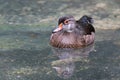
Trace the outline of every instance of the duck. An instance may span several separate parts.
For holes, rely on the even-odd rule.
[[[88,46],[94,44],[95,40],[95,29],[93,25],[93,18],[87,15],[83,15],[80,19],[76,20],[72,15],[65,15],[67,16],[63,16],[58,19],[58,27],[53,30],[51,35],[50,38],[50,44],[52,47],[59,48],[83,48]]]

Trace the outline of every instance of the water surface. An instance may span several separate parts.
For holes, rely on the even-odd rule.
[[[49,39],[52,31],[57,24],[58,17],[68,14],[74,15],[76,19],[80,18],[82,15],[87,14],[93,17],[95,22],[94,24],[96,31],[95,51],[91,52],[87,57],[87,59],[82,58],[82,60],[76,60],[75,59],[74,64],[69,65],[73,67],[74,71],[70,77],[65,80],[119,80],[120,78],[120,25],[119,20],[120,22],[120,11],[119,0],[85,0],[87,1],[79,0],[74,0],[76,1],[68,0],[62,0],[60,1],[56,0],[46,1],[48,0],[42,1],[35,0],[35,2],[30,1],[30,2],[26,0],[27,6],[20,0],[16,0],[16,2],[10,2],[10,4],[17,4],[12,6],[8,4],[6,4],[10,1],[6,1],[0,0],[1,4],[0,9],[0,80],[55,80],[64,80],[64,78],[58,76],[57,72],[56,71],[53,67],[53,63],[60,60],[59,57],[53,54],[52,48],[49,44]],[[14,6],[19,5],[18,8]]]

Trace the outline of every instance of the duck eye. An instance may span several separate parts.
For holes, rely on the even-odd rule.
[[[69,20],[65,20],[64,23],[67,24],[68,24]]]

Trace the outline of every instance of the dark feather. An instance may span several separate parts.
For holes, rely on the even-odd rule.
[[[90,17],[85,15],[82,17],[77,21],[76,21],[78,25],[78,28],[81,27],[85,30],[86,34],[91,34],[91,32],[95,32],[95,30],[92,24],[93,24],[93,19]]]

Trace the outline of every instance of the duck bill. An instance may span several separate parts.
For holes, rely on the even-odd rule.
[[[54,31],[53,29],[53,33],[57,32],[61,30],[62,30],[63,26],[62,22],[58,27],[58,29],[57,27]]]

